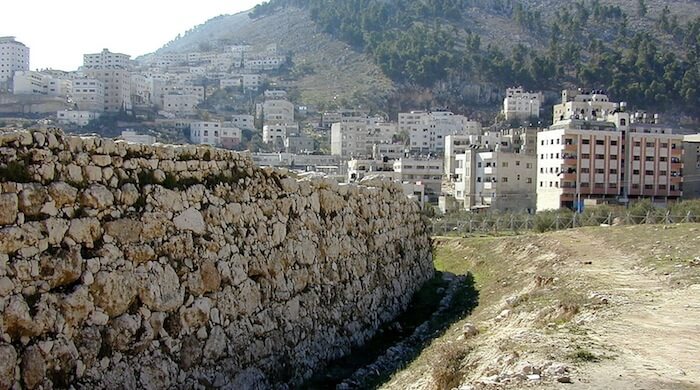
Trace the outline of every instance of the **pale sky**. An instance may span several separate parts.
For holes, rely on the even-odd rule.
[[[252,8],[263,0],[197,0],[193,1],[137,0],[16,0],[7,2],[0,13],[0,36],[13,36],[30,48],[30,69],[51,68],[71,71],[82,65],[83,54],[100,52],[104,48],[135,57],[155,51],[176,36],[209,19],[222,14],[232,14]]]

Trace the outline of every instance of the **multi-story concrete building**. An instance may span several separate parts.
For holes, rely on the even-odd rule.
[[[448,111],[435,111],[429,112],[417,111],[413,111],[409,113],[399,113],[398,122],[399,131],[407,133],[410,138],[410,146],[412,151],[423,153],[431,153],[442,154],[445,147],[445,137],[448,135],[460,135],[479,134],[481,130],[481,123],[472,121],[461,115],[457,115]]]
[[[131,80],[130,69],[131,65],[130,56],[119,53],[113,53],[106,49],[99,53],[89,54],[84,55],[83,71],[87,78],[99,80],[104,84],[104,110],[108,112],[118,112],[122,110],[128,111],[132,109],[131,94]]]
[[[278,99],[271,100],[267,100],[260,106],[263,122],[265,124],[290,124],[294,123],[294,105],[289,101]]]
[[[540,92],[527,92],[521,87],[517,88],[508,88],[506,91],[506,96],[503,103],[503,112],[506,120],[514,120],[512,119],[526,120],[532,118],[540,118],[540,107],[544,100],[543,94]]]
[[[304,153],[313,152],[315,149],[315,143],[313,139],[308,136],[304,134],[297,133],[297,134],[288,135],[288,136],[284,138],[284,144],[285,152],[298,154],[299,153]]]
[[[199,96],[192,94],[166,94],[164,97],[164,101],[162,111],[168,112],[173,114],[185,116],[196,114],[196,108],[200,101]]]
[[[258,71],[266,71],[278,69],[286,62],[286,58],[284,56],[276,55],[268,55],[264,56],[259,56],[256,58],[246,59],[244,62],[244,67],[249,70]]]
[[[76,79],[72,81],[72,88],[71,97],[72,101],[80,111],[87,111],[100,112],[104,111],[104,85],[100,80],[94,79]]]
[[[102,115],[98,112],[84,111],[77,111],[63,110],[57,112],[57,120],[59,124],[75,124],[79,126],[84,126],[88,125],[90,121],[97,119]]]
[[[398,134],[397,124],[393,123],[387,123],[381,122],[381,118],[365,118],[361,121],[353,122],[342,122],[334,123],[331,128],[331,154],[347,157],[368,157],[373,155],[373,149],[375,144],[388,144],[393,143],[393,137]]]
[[[6,89],[10,86],[9,83],[16,71],[28,71],[30,62],[30,49],[22,43],[15,40],[15,37],[11,36],[4,37],[0,37],[0,90]]]
[[[268,90],[264,91],[264,98],[267,100],[276,100],[274,99],[283,100],[287,100],[287,96],[288,96],[287,92],[283,90]]]
[[[130,78],[130,87],[131,99],[133,104],[151,104],[151,97],[153,94],[153,80],[145,76],[138,74],[132,74]]]
[[[624,103],[620,104],[610,101],[608,97],[604,92],[599,90],[593,91],[587,91],[581,89],[577,90],[563,90],[561,102],[553,107],[553,123],[556,124],[557,122],[571,119],[578,120],[594,120],[607,117],[607,115],[620,108],[624,108]]]
[[[187,95],[196,96],[196,101],[195,106],[204,100],[204,86],[193,85],[185,81],[179,80],[174,80],[152,79],[152,91],[151,102],[157,106],[166,110],[167,112],[166,96],[171,95]]]
[[[620,110],[598,120],[572,119],[559,120],[547,130],[538,133],[537,210],[557,209],[562,207],[580,209],[587,203],[613,202],[626,204],[631,201],[646,198],[658,203],[664,203],[678,199],[681,195],[682,181],[682,136],[673,134],[671,129],[658,123],[658,117],[652,119],[640,114],[631,115]]]
[[[266,143],[277,144],[282,145],[286,137],[299,133],[299,125],[295,123],[289,124],[284,123],[280,124],[269,124],[263,126],[263,142]]]
[[[480,210],[485,209],[495,211],[534,212],[536,204],[536,156],[532,154],[519,153],[516,148],[497,145],[493,150],[468,149],[463,153],[456,155],[454,198],[462,205],[465,210]]]
[[[251,115],[241,114],[243,115],[233,115],[231,121],[234,126],[243,130],[249,130],[253,131],[255,128],[254,117]]]
[[[443,176],[443,161],[440,159],[422,159],[403,158],[394,161],[393,170],[398,174],[399,181],[425,185],[425,195],[432,201],[436,201],[441,193],[442,180]]]
[[[683,142],[683,198],[692,199],[696,199],[700,198],[700,134],[684,135]]]
[[[202,121],[198,122],[192,122],[190,126],[190,139],[192,143],[199,144],[205,144],[225,148],[232,148],[239,144],[241,140],[241,130],[226,122],[208,121]]]
[[[13,94],[18,95],[32,94],[35,95],[48,95],[49,84],[50,76],[34,71],[15,71],[13,79],[13,86],[12,90]]]
[[[379,144],[374,144],[372,147],[372,158],[379,160],[394,160],[399,159],[408,155],[409,149],[407,146],[401,143],[381,143]]]

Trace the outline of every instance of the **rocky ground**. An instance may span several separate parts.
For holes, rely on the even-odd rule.
[[[460,274],[468,271],[474,274],[479,292],[479,307],[469,316],[456,323],[443,335],[435,340],[405,369],[397,373],[383,387],[389,389],[518,389],[522,388],[573,389],[695,389],[700,387],[700,281],[700,226],[693,224],[667,226],[631,226],[587,228],[549,233],[496,238],[436,238],[436,265],[439,270]]]

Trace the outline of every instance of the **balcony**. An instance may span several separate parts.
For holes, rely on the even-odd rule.
[[[487,175],[494,175],[496,172],[496,168],[494,167],[488,167],[484,168],[484,174]]]
[[[495,190],[497,186],[497,183],[495,182],[487,181],[489,182],[485,182],[483,187],[485,191],[486,190]]]
[[[568,152],[573,152],[573,153],[577,152],[577,145],[575,144],[566,144],[565,146],[564,144],[564,149],[563,149],[565,153]]]

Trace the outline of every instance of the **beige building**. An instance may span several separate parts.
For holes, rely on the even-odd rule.
[[[283,123],[285,124],[271,124],[263,126],[263,142],[267,144],[276,144],[283,145],[285,138],[291,135],[299,133],[299,125],[295,123],[289,124]]]
[[[241,142],[241,130],[226,122],[210,121],[200,121],[190,123],[190,139],[193,144],[205,144],[225,148],[233,148]]]
[[[683,198],[690,199],[696,199],[700,198],[700,134],[684,135],[683,142]]]
[[[77,109],[81,111],[85,111],[100,112],[104,111],[104,85],[100,80],[94,79],[76,79],[72,81],[72,87],[71,98]]]
[[[657,203],[664,203],[678,199],[681,195],[682,183],[682,136],[673,134],[671,129],[658,123],[658,118],[648,119],[642,114],[631,115],[625,112],[616,112],[601,120],[568,119],[558,121],[547,130],[538,133],[537,149],[538,161],[537,190],[537,210],[568,208],[581,209],[584,204],[591,204],[612,202],[625,204],[640,199],[649,199]]]
[[[254,118],[252,115],[243,114],[239,115],[232,115],[231,121],[234,126],[243,130],[249,130],[253,131],[255,128]]]
[[[294,106],[290,101],[279,99],[275,99],[271,100],[267,100],[263,103],[259,105],[259,114],[262,118],[264,124],[289,124],[294,123]]]
[[[196,108],[200,101],[199,96],[192,94],[165,94],[162,111],[181,116],[188,116],[196,114]]]
[[[104,89],[104,110],[108,112],[118,112],[122,110],[128,111],[132,109],[131,93],[130,56],[119,53],[113,53],[106,49],[99,53],[85,54],[84,57],[83,72],[87,78],[99,80],[103,83]]]
[[[536,156],[532,154],[519,153],[517,148],[496,146],[493,150],[468,149],[462,154],[458,154],[456,158],[454,198],[462,205],[463,209],[472,211],[485,209],[494,211],[511,212],[534,212],[536,204]]]
[[[608,96],[602,91],[588,91],[580,89],[576,90],[563,90],[561,102],[553,107],[553,124],[570,119],[577,120],[595,120],[603,118],[617,109],[624,108],[625,104],[610,102]]]
[[[356,122],[342,122],[334,123],[331,127],[331,154],[346,157],[354,157],[359,158],[372,156],[373,150],[375,144],[392,144],[394,136],[398,134],[397,125],[394,123],[389,123],[381,122],[381,118],[366,118],[366,117]]]
[[[28,71],[30,62],[30,49],[22,43],[15,40],[15,37],[11,36],[6,36],[4,37],[0,37],[0,90],[8,88],[13,76],[16,71]]]
[[[54,76],[46,73],[33,71],[16,71],[13,78],[13,94],[17,95],[28,94],[54,96],[67,97],[70,95],[72,86],[71,80]]]

